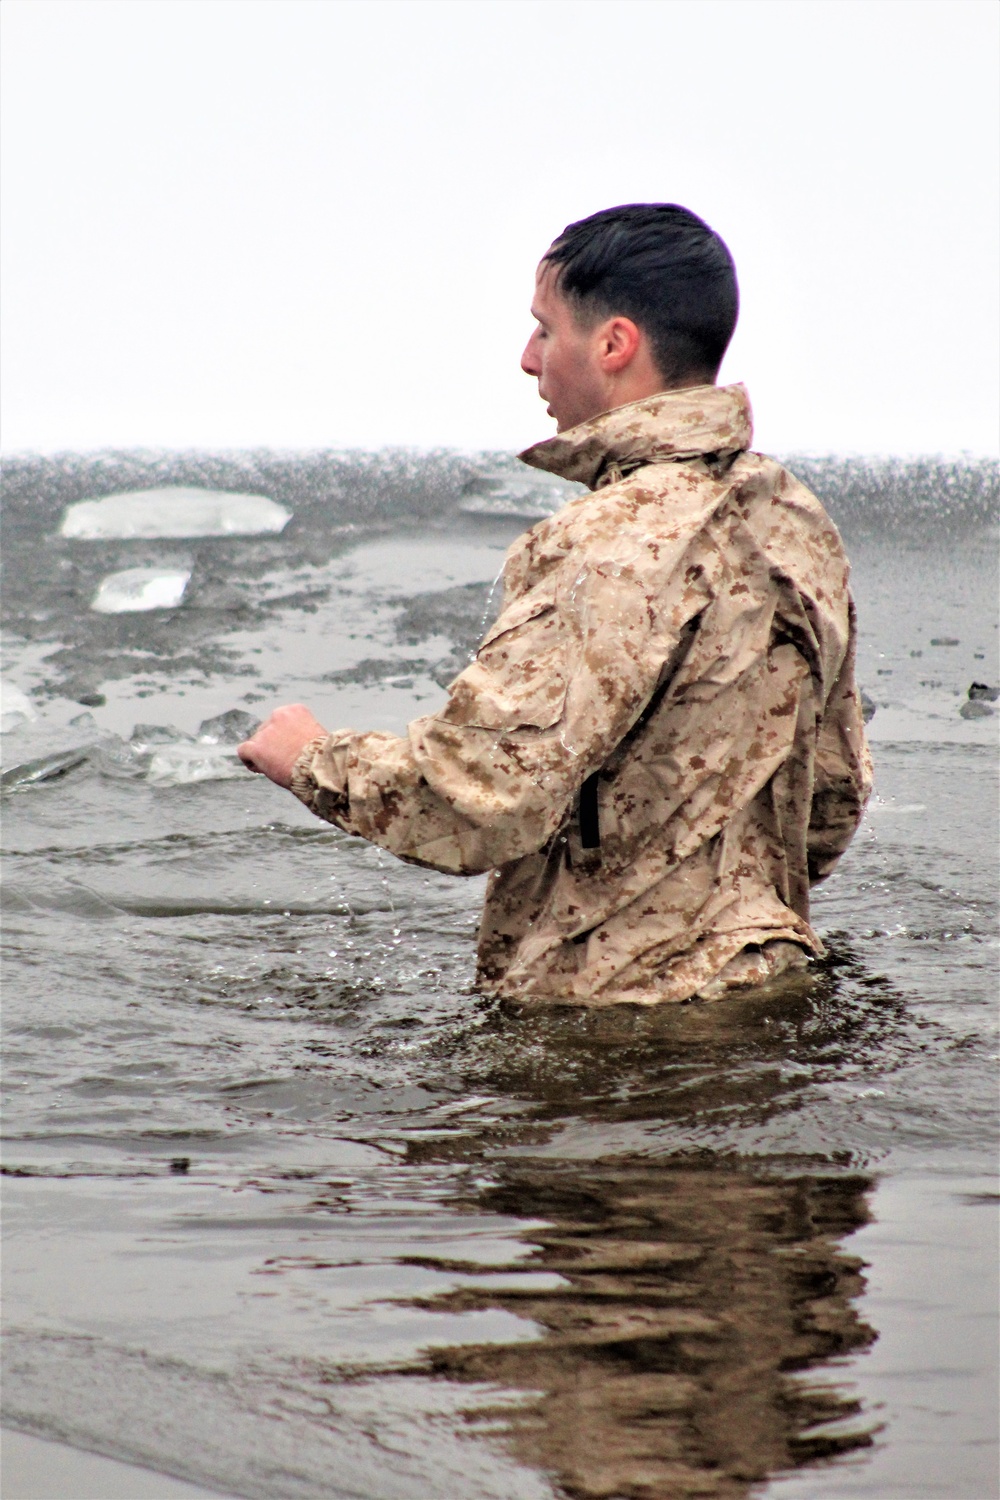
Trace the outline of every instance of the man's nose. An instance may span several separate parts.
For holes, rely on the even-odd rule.
[[[535,351],[535,339],[533,335],[529,340],[522,354],[520,364],[522,370],[530,376],[538,377],[541,372],[541,365]]]

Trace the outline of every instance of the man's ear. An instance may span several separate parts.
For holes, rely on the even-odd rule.
[[[605,374],[612,375],[620,373],[633,362],[643,340],[643,335],[635,323],[627,317],[617,315],[603,322],[599,330],[598,356],[601,369]]]

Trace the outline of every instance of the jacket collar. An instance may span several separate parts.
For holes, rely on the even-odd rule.
[[[525,450],[518,457],[527,464],[596,489],[648,463],[680,460],[747,449],[752,438],[752,414],[748,396],[743,384],[720,387],[708,385],[660,393],[608,411]]]

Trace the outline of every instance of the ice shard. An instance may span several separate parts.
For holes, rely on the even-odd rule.
[[[65,537],[86,540],[183,538],[281,533],[292,513],[266,496],[172,486],[84,500],[67,507],[59,531]]]
[[[91,606],[95,612],[110,614],[144,611],[174,607],[180,603],[191,575],[190,570],[183,571],[146,568],[136,568],[121,571],[107,576],[101,582]]]

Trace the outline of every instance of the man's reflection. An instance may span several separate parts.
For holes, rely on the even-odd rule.
[[[453,1308],[501,1307],[534,1321],[544,1333],[539,1342],[438,1349],[431,1354],[436,1371],[453,1379],[495,1383],[533,1393],[511,1430],[511,1439],[519,1457],[550,1472],[564,1492],[576,1497],[679,1500],[683,1497],[738,1497],[772,1473],[872,1442],[855,1402],[828,1382],[809,1384],[802,1371],[870,1343],[876,1338],[852,1305],[864,1287],[860,1261],[842,1251],[839,1241],[868,1220],[865,1196],[871,1180],[855,1175],[782,1178],[739,1160],[701,1160],[520,1163],[503,1170],[495,1184],[476,1196],[476,1208],[547,1221],[524,1236],[537,1250],[510,1270],[548,1271],[562,1279],[550,1289],[487,1291],[467,1286],[431,1304]]]

